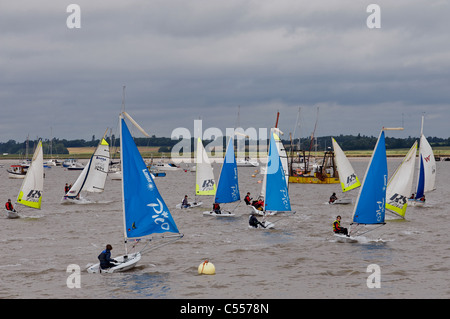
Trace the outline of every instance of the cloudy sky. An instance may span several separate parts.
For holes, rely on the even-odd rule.
[[[286,0],[133,0],[128,1],[84,0],[26,0],[18,1],[4,0],[0,5],[0,141],[52,136],[69,139],[100,137],[108,127],[117,130],[117,119],[122,103],[122,86],[126,86],[125,108],[146,131],[157,136],[169,136],[176,127],[185,127],[193,132],[193,120],[203,119],[203,128],[216,127],[224,130],[237,124],[245,128],[274,126],[276,111],[280,112],[279,127],[286,132],[293,132],[300,106],[300,128],[296,128],[296,137],[311,135],[319,108],[316,136],[347,134],[377,135],[382,126],[404,126],[404,132],[389,132],[390,137],[419,136],[421,116],[425,115],[424,133],[428,136],[450,137],[450,105],[450,0],[318,1]],[[68,29],[66,21],[70,14],[66,10],[70,3],[77,3],[81,10],[81,28]],[[368,29],[366,21],[370,14],[366,11],[370,3],[377,3],[381,10],[381,28]]]

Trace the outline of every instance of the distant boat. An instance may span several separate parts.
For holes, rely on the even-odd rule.
[[[212,167],[203,145],[201,138],[198,138],[197,142],[196,165],[195,192],[195,196],[200,196],[215,195],[216,190],[216,186],[213,172]],[[204,203],[195,199],[193,202],[188,203],[190,208],[201,206]],[[176,205],[176,208],[184,208],[181,203]]]
[[[86,167],[82,165],[82,164],[78,162],[73,162],[75,163],[72,163],[67,166],[66,167],[67,170],[82,170]]]
[[[237,159],[237,163],[236,161],[238,167],[257,167],[259,166],[259,162],[255,159],[252,159],[247,157],[243,159]]]
[[[78,177],[76,181],[67,193],[62,199],[62,203],[85,203],[89,201],[80,197],[81,191],[95,193],[103,192],[106,179],[109,167],[109,145],[106,140],[102,138],[90,160]]]
[[[21,186],[17,200],[17,203],[31,208],[37,209],[41,209],[41,205],[43,190],[44,174],[43,159],[42,142],[40,139],[36,148],[30,165],[25,176]],[[19,216],[17,212],[7,211],[8,215],[8,218],[18,218]]]
[[[176,171],[181,170],[181,168],[172,163],[164,163],[160,162],[162,163],[157,163],[152,166],[154,166],[158,169],[160,170],[167,171]]]
[[[392,213],[398,217],[405,218],[405,215],[408,204],[409,193],[412,187],[417,149],[417,140],[410,149],[394,173],[389,180],[386,192],[386,207],[387,211]]]
[[[417,183],[416,191],[414,199],[409,198],[409,203],[413,206],[423,206],[425,203],[425,194],[434,190],[435,190],[436,168],[436,163],[434,155],[431,147],[423,133],[423,122],[424,118],[422,116],[422,124],[420,141],[419,152],[419,171]]]
[[[234,139],[232,135],[229,139],[227,146],[224,160],[219,178],[215,195],[215,203],[221,204],[228,203],[232,203],[240,200],[240,196],[238,180],[238,172],[237,168],[235,155],[234,150]],[[204,216],[229,217],[236,215],[232,212],[228,211],[221,208],[219,214],[213,210],[203,212]]]
[[[352,222],[350,225],[349,236],[334,233],[334,236],[340,241],[353,242],[358,241],[359,237],[364,234],[375,229],[371,226],[379,227],[385,224],[386,187],[388,178],[384,129],[380,134],[376,145],[368,166],[363,183],[360,189],[354,209],[352,218]]]
[[[9,178],[14,179],[24,179],[28,169],[28,166],[24,166],[19,164],[13,164],[15,165],[11,165],[9,169],[7,169],[8,174]]]
[[[113,258],[118,262],[114,267],[100,270],[99,263],[87,268],[88,273],[106,272],[107,273],[122,272],[133,268],[141,259],[141,254],[146,250],[153,249],[161,246],[167,244],[166,240],[178,240],[184,236],[180,233],[172,217],[168,208],[160,194],[153,179],[150,174],[146,165],[137,148],[125,122],[124,116],[129,117],[128,113],[122,112],[120,116],[120,144],[121,162],[123,175],[122,184],[122,196],[124,232],[125,255]],[[139,243],[147,242],[141,250],[136,252],[128,252],[127,242],[132,243],[134,248]],[[167,233],[167,232],[176,234],[155,238],[161,240],[156,242],[154,238],[147,237],[153,235]],[[151,244],[160,242],[159,246],[151,246]]]
[[[357,188],[361,186],[360,182],[356,174],[356,173],[347,157],[339,145],[333,137],[332,142],[333,146],[335,163],[336,163],[336,168],[339,173],[339,179],[343,193]],[[349,198],[340,198],[329,204],[349,204],[353,201]]]

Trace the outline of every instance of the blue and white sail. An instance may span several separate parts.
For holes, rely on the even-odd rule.
[[[234,202],[240,200],[240,196],[238,180],[238,173],[235,155],[234,152],[234,138],[230,137],[227,145],[226,152],[220,175],[215,196],[215,203],[229,203]]]
[[[434,155],[432,149],[425,136],[421,134],[420,142],[419,159],[419,173],[417,187],[417,191],[414,199],[421,199],[427,191],[429,192],[435,189],[436,168],[436,164]]]
[[[123,117],[120,117],[121,131],[120,142],[121,140],[121,158],[123,178],[122,179],[124,222],[124,232],[125,238],[138,238],[157,233],[164,233],[166,232],[179,233],[178,229],[167,206],[162,198],[150,173],[136,146]]]
[[[382,129],[373,153],[365,176],[364,181],[357,199],[352,219],[354,224],[384,224],[385,216],[386,192],[388,177],[386,152],[384,131]]]
[[[265,182],[264,209],[267,212],[290,212],[291,210],[290,200],[288,190],[285,173],[278,149],[274,135],[272,132],[269,147],[269,151]]]

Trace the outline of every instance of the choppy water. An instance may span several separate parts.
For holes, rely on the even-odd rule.
[[[56,167],[46,171],[45,190],[41,211],[18,207],[23,218],[15,220],[0,218],[0,252],[0,298],[252,298],[449,298],[450,244],[448,229],[450,222],[450,198],[448,191],[450,183],[450,162],[437,162],[437,190],[427,196],[427,208],[408,207],[406,221],[390,221],[376,233],[369,233],[365,242],[351,244],[335,242],[331,234],[331,225],[338,213],[343,217],[342,224],[348,226],[354,205],[325,205],[332,191],[342,196],[339,185],[290,185],[291,207],[298,212],[294,215],[278,221],[276,230],[249,230],[247,210],[242,205],[235,210],[239,217],[225,220],[202,216],[205,206],[209,209],[212,197],[204,197],[204,207],[188,210],[176,210],[175,205],[187,194],[193,197],[194,172],[167,172],[166,177],[156,179],[158,188],[169,207],[180,231],[185,235],[183,239],[145,255],[133,271],[115,274],[89,274],[84,270],[86,265],[97,261],[97,256],[107,242],[113,245],[113,255],[123,254],[121,199],[120,182],[108,179],[105,193],[90,197],[99,203],[86,205],[60,205],[65,182],[74,182],[79,173]],[[1,161],[6,166],[0,169],[0,201],[15,199],[22,181],[9,179],[5,169],[13,162]],[[254,197],[260,191],[259,176],[253,178],[254,168],[239,168],[241,198],[249,190]],[[70,273],[66,272],[69,264],[77,264],[82,268],[80,288],[68,288],[66,282]],[[371,264],[379,265],[381,272],[381,288],[367,288],[367,279],[370,274],[366,268]],[[212,276],[198,275],[197,268],[206,258],[215,265],[216,274]],[[356,159],[351,161],[362,180],[369,159]],[[388,167],[391,174],[401,159],[388,159]],[[356,198],[357,192],[344,196]],[[216,178],[219,171],[219,165],[215,165]]]

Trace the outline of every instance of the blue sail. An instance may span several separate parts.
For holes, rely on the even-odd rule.
[[[127,238],[136,238],[146,236],[155,233],[163,233],[168,232],[179,233],[176,225],[149,172],[126,125],[125,120],[121,117],[121,146],[123,183],[125,234]]]
[[[284,171],[273,134],[271,134],[269,149],[266,183],[265,206],[265,211],[291,211],[291,207],[287,185]]]
[[[228,143],[225,156],[224,161],[218,183],[215,198],[215,203],[229,203],[234,202],[240,200],[240,195],[238,181],[238,173],[236,161],[234,151],[234,140],[232,136]]]
[[[382,131],[376,145],[362,186],[358,198],[353,215],[353,222],[363,224],[373,224],[384,223],[385,213],[386,191],[387,181],[388,175],[384,131]]]
[[[425,178],[425,172],[424,167],[422,154],[420,154],[420,164],[419,177],[416,195],[415,194],[415,199],[419,199],[423,197],[424,196]]]

